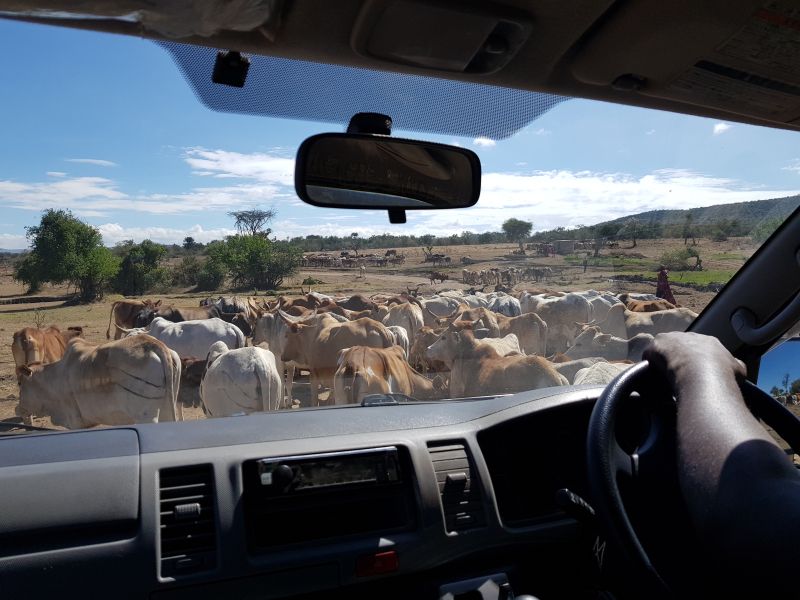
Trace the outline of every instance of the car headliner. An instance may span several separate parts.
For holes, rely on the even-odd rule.
[[[700,3],[689,0],[640,0],[635,3],[609,0],[573,0],[569,2],[535,2],[515,0],[491,4],[413,2],[406,0],[340,0],[333,2],[261,0],[270,17],[262,26],[242,31],[225,30],[226,22],[220,21],[218,30],[171,40],[202,46],[293,59],[305,70],[309,62],[432,77],[503,88],[596,99],[787,129],[800,129],[800,71],[796,48],[800,39],[796,16],[788,3],[773,2],[765,6],[763,0],[716,0]],[[136,14],[173,11],[175,3],[114,0],[102,3],[55,0],[0,0],[0,16],[166,40],[170,37],[135,20]],[[474,18],[479,24],[496,19],[519,23],[527,32],[524,42],[503,67],[487,73],[435,67],[458,49],[471,32],[451,24]],[[398,40],[413,39],[417,29],[430,32],[418,41],[432,53],[418,64],[379,57],[365,41],[377,23]],[[206,28],[213,17],[215,0],[193,3]],[[426,5],[438,6],[440,22],[413,21],[416,14],[436,19]],[[407,18],[389,22],[380,21],[388,6]],[[510,94],[497,103],[529,104],[532,99]],[[297,113],[298,118],[321,119],[309,101],[306,114]],[[79,18],[88,12],[112,16],[116,6],[119,18]],[[496,136],[510,135],[513,124],[493,128]],[[472,114],[460,120],[479,121],[486,115]]]

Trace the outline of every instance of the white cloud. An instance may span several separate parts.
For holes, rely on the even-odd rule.
[[[540,171],[527,174],[487,173],[483,176],[481,198],[476,206],[462,211],[409,212],[409,225],[421,233],[432,232],[444,234],[459,233],[464,230],[479,231],[496,230],[510,216],[532,221],[536,230],[596,223],[635,213],[658,209],[682,209],[787,196],[799,193],[796,189],[768,189],[750,186],[737,180],[709,176],[685,170],[663,169],[638,177],[623,173],[612,173],[561,171]]]
[[[552,131],[544,128],[539,128],[532,131],[534,135],[542,136],[551,135]]]
[[[716,123],[713,127],[713,135],[719,135],[731,129],[731,125],[725,123],[719,122],[721,123]]]
[[[677,169],[661,169],[640,176],[626,173],[563,170],[533,171],[518,162],[516,173],[487,172],[482,177],[482,195],[477,207],[455,211],[409,211],[407,226],[391,226],[384,211],[338,211],[306,208],[284,211],[282,207],[302,205],[292,190],[293,160],[277,153],[246,154],[192,147],[182,152],[187,167],[203,186],[189,186],[183,191],[167,193],[156,191],[126,192],[112,178],[59,176],[39,182],[0,181],[0,206],[38,211],[47,208],[69,208],[79,216],[97,218],[107,245],[125,239],[154,239],[161,242],[180,243],[186,235],[202,241],[221,238],[233,232],[223,227],[205,230],[199,225],[174,228],[148,225],[159,220],[139,218],[149,226],[125,227],[115,211],[136,212],[148,215],[188,215],[192,213],[220,213],[256,206],[281,206],[281,220],[272,226],[280,239],[297,235],[347,235],[354,230],[365,236],[387,232],[447,234],[474,231],[498,230],[503,221],[512,216],[532,221],[537,230],[596,223],[639,212],[665,208],[687,208],[786,196],[798,193],[795,189],[780,189],[752,186],[745,182]],[[6,243],[0,237],[0,247],[17,247],[24,238],[18,235]],[[783,168],[800,172],[800,158]]]
[[[36,211],[52,208],[69,208],[82,217],[106,217],[117,210],[128,210],[154,214],[174,214],[213,210],[232,210],[271,203],[279,199],[284,204],[296,205],[300,203],[293,190],[294,159],[263,153],[245,154],[220,150],[190,148],[184,152],[183,158],[194,174],[207,179],[207,185],[192,188],[185,192],[175,193],[146,192],[135,195],[121,191],[115,181],[100,177],[67,177],[66,173],[54,172],[47,174],[59,180],[33,183],[0,180],[0,206]],[[212,180],[225,180],[225,185],[213,186]],[[68,159],[74,161],[87,162],[95,159]]]
[[[289,186],[294,184],[294,159],[273,155],[260,153],[246,154],[221,150],[209,150],[201,148],[190,148],[185,151],[184,158],[185,162],[193,169],[192,173],[199,176],[222,178],[234,178],[249,179],[260,182]]]
[[[226,236],[235,234],[236,230],[227,228],[205,229],[201,225],[196,225],[183,229],[160,227],[124,227],[117,223],[105,223],[97,227],[102,234],[104,245],[112,246],[121,241],[131,239],[138,243],[145,239],[149,239],[161,243],[181,243],[185,237],[192,237],[198,242],[206,243],[210,241],[222,239]]]
[[[94,166],[111,167],[118,166],[117,163],[108,160],[89,158],[68,158],[64,161],[75,163],[89,164]]]
[[[25,236],[16,234],[0,234],[0,248],[7,250],[15,250],[27,248],[29,244]]]
[[[64,177],[68,174],[66,172],[56,171],[48,171],[47,170],[46,175],[50,177],[57,177],[59,178]]]
[[[786,166],[782,167],[782,170],[790,171],[796,173],[800,174],[800,159],[794,159]]]
[[[95,211],[99,208],[112,205],[119,208],[126,207],[120,202],[128,196],[118,190],[116,184],[109,179],[97,177],[79,177],[77,178],[61,178],[55,181],[31,183],[23,183],[7,180],[0,180],[0,205],[16,208],[39,211],[48,208],[72,208],[78,214],[89,216],[88,211]]]
[[[489,138],[485,137],[478,137],[473,140],[473,144],[477,146],[484,147],[493,147],[497,144],[495,141]]]
[[[652,135],[656,133],[656,131],[655,129],[651,129],[647,131],[646,130],[646,135]]]

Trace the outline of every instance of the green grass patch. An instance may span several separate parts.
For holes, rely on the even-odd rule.
[[[714,283],[723,284],[727,283],[735,273],[735,270],[705,270],[703,271],[671,271],[669,274],[669,281],[676,284],[685,283],[700,285],[705,285]],[[626,272],[617,273],[623,275],[633,275],[642,277],[648,280],[657,281],[657,273],[651,271],[639,272]]]
[[[748,258],[744,255],[739,253],[727,253],[723,252],[710,255],[710,260],[731,260],[744,261]]]
[[[645,268],[655,268],[657,266],[654,261],[640,258],[603,256],[589,257],[587,264],[590,267],[609,267],[617,269],[622,267]],[[572,254],[564,257],[565,262],[573,266],[582,266],[585,256]]]

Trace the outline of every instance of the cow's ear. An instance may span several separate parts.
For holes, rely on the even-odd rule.
[[[599,343],[606,344],[610,341],[612,335],[608,334],[603,334],[596,336],[596,338],[595,338]]]

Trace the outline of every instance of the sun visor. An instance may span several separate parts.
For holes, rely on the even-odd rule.
[[[691,0],[650,1],[626,3],[584,44],[572,63],[572,74],[582,82],[705,107],[782,123],[796,122],[800,117],[800,7],[791,0],[716,0],[705,2]]]
[[[99,25],[103,20],[107,21],[140,25],[143,29],[167,38],[178,39],[195,36],[210,37],[222,31],[261,31],[267,38],[272,39],[279,24],[283,0],[200,0],[193,2],[182,0],[165,0],[158,2],[142,0],[41,0],[34,2],[19,0],[0,0],[0,15],[37,18],[68,26],[77,26],[83,23],[93,22]]]
[[[530,35],[531,27],[528,15],[486,3],[476,6],[471,3],[435,3],[410,0],[376,0],[365,4],[355,24],[351,38],[351,47],[362,56],[383,61],[441,71],[472,73],[490,73],[498,71],[512,59]]]

